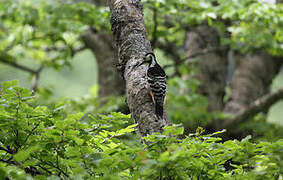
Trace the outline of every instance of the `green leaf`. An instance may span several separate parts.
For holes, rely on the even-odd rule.
[[[164,127],[164,132],[162,133],[168,136],[171,135],[182,135],[184,132],[184,127],[181,126],[183,125],[174,125],[172,126],[168,126]]]
[[[3,89],[7,89],[11,87],[19,85],[18,84],[18,80],[12,80],[14,81],[9,81],[1,82],[1,83]]]
[[[29,158],[30,154],[34,152],[40,148],[37,146],[32,146],[26,149],[21,150],[16,154],[14,155],[14,159],[19,162],[24,161],[28,158]]]

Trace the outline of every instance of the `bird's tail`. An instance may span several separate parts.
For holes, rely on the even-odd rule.
[[[163,118],[163,105],[161,105],[157,103],[155,105],[155,110],[158,117]]]

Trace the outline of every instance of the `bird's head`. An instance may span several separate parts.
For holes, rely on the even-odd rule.
[[[151,67],[155,66],[156,62],[156,58],[154,54],[152,53],[148,53],[144,56],[143,61],[141,64],[141,65],[144,64],[148,64],[149,67]]]

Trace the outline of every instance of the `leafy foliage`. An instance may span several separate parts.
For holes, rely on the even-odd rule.
[[[222,132],[207,135],[203,135],[204,130],[199,127],[195,133],[183,139],[176,138],[183,133],[183,128],[178,126],[164,127],[164,134],[155,134],[143,138],[150,145],[142,145],[126,139],[135,138],[134,131],[135,124],[122,128],[123,124],[130,120],[130,116],[119,113],[114,113],[107,115],[91,115],[92,121],[87,123],[81,120],[83,113],[67,114],[62,105],[53,109],[37,105],[34,97],[29,90],[17,86],[17,81],[3,82],[0,94],[0,178],[21,179],[56,179],[60,178],[67,179],[153,179],[161,178],[166,179],[259,179],[263,178],[270,179],[282,178],[282,170],[283,140],[272,143],[268,142],[261,142],[257,144],[250,142],[249,137],[241,141],[233,140],[222,142],[219,136]]]
[[[171,78],[168,82],[167,100],[168,114],[171,120],[175,123],[185,123],[189,124],[194,127],[200,126],[204,126],[210,120],[212,116],[207,110],[207,105],[208,105],[207,101],[205,97],[200,95],[196,92],[198,87],[198,82],[194,80],[182,80],[176,76],[175,78]]]
[[[97,7],[93,4],[83,3],[68,3],[60,1],[36,1],[28,0],[22,1],[16,0],[6,0],[0,6],[0,18],[1,22],[0,35],[0,57],[6,61],[11,62],[19,61],[22,59],[31,59],[36,64],[53,67],[58,69],[64,65],[70,65],[68,61],[83,45],[80,39],[81,34],[90,26],[98,30],[102,28],[110,31],[109,18],[109,11],[104,7]],[[230,45],[232,48],[244,51],[258,49],[266,49],[273,54],[282,55],[282,17],[283,9],[282,4],[275,4],[261,3],[255,0],[247,0],[227,1],[223,0],[211,1],[206,0],[182,1],[163,0],[157,1],[147,0],[143,2],[145,6],[146,25],[151,39],[157,38],[162,41],[166,41],[173,42],[180,46],[183,44],[186,28],[192,28],[196,25],[206,23],[222,32],[222,39],[223,45]],[[154,12],[156,15],[156,19],[152,21]]]
[[[283,4],[273,4],[261,2],[257,0],[236,0],[232,1],[218,0],[213,1],[209,0],[163,0],[157,1],[147,0],[144,2],[146,8],[152,10],[152,13],[146,14],[147,29],[151,32],[151,39],[155,36],[161,40],[167,42],[167,41],[176,43],[181,46],[185,36],[186,29],[193,29],[196,25],[203,24],[207,24],[212,27],[218,29],[222,36],[222,44],[227,45],[234,49],[242,51],[252,51],[258,49],[264,49],[275,55],[282,55],[282,39],[283,35],[282,26],[283,26],[282,22]],[[154,20],[158,25],[157,29],[155,31]],[[154,12],[157,14],[155,20],[153,17]]]
[[[28,59],[33,60],[34,64],[38,64],[53,67],[57,69],[65,65],[69,65],[68,61],[72,55],[73,56],[76,51],[83,47],[80,36],[90,25],[98,29],[102,27],[109,27],[108,17],[109,13],[102,8],[98,8],[93,5],[85,3],[69,3],[58,1],[36,1],[36,2],[28,0],[22,1],[16,0],[6,0],[5,3],[1,3],[0,8],[1,13],[0,14],[1,25],[0,32],[0,58],[12,62],[18,61],[21,59]]]

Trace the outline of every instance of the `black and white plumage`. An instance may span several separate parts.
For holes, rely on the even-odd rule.
[[[148,63],[147,78],[147,83],[148,83],[147,87],[150,95],[152,99],[155,106],[156,115],[161,118],[163,118],[163,111],[164,101],[166,93],[166,75],[164,71],[157,62],[155,55],[152,53],[147,53],[144,58],[144,60],[142,64],[147,63]]]

